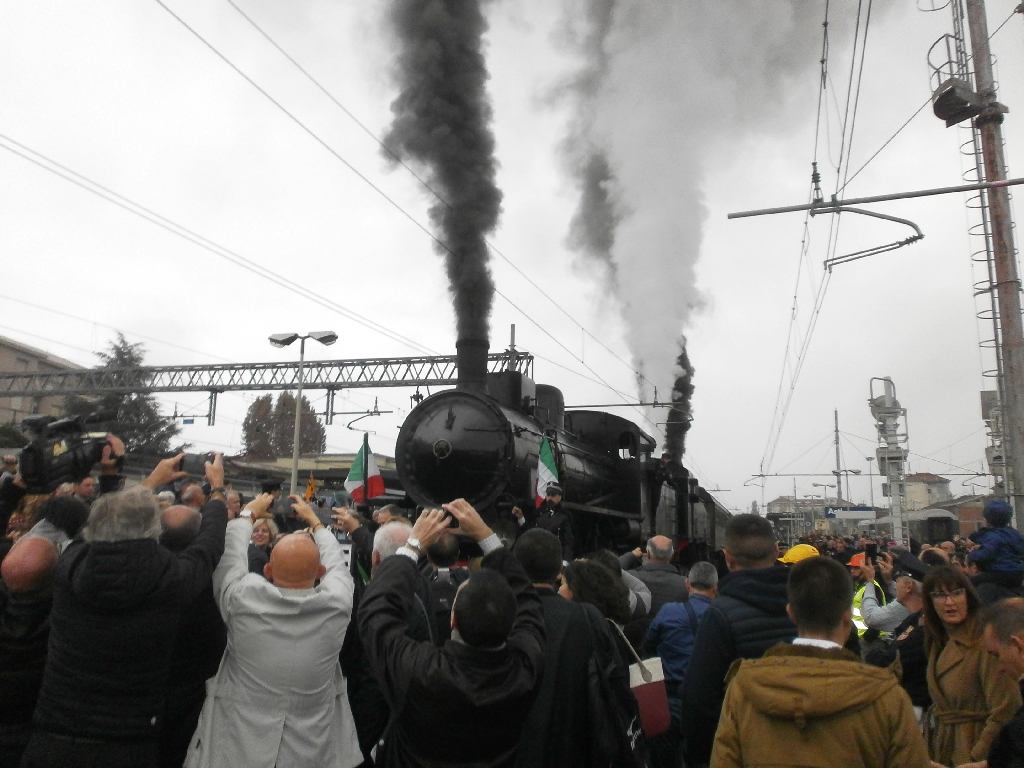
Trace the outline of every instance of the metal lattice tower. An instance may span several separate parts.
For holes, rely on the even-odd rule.
[[[890,378],[871,378],[869,406],[876,423],[878,435],[877,461],[880,474],[886,479],[890,501],[890,514],[892,518],[892,539],[908,546],[909,535],[905,518],[906,505],[905,494],[905,465],[908,454],[908,436],[905,426],[901,429],[900,420],[906,423],[906,409],[901,407],[895,395],[895,386]],[[875,395],[875,382],[882,382],[882,393]]]

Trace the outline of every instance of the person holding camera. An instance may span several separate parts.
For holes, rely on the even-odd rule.
[[[254,524],[271,517],[272,495],[261,494],[227,525],[225,553],[213,576],[214,594],[228,629],[228,644],[217,675],[208,682],[208,695],[184,765],[190,768],[211,766],[349,768],[363,762],[347,697],[347,684],[339,665],[339,655],[353,609],[353,580],[342,560],[341,547],[334,534],[322,525],[313,509],[298,496],[290,496],[297,519],[310,530],[284,536],[273,549],[263,575],[249,573],[247,552]]]
[[[160,462],[148,478],[138,487],[101,496],[93,505],[81,538],[73,541],[58,560],[53,577],[53,602],[48,657],[33,721],[34,729],[22,762],[24,768],[74,768],[101,765],[111,768],[151,768],[159,765],[159,747],[172,654],[181,614],[206,587],[223,551],[226,510],[223,500],[223,467],[220,455],[205,470],[213,488],[212,499],[203,510],[200,530],[191,543],[178,555],[160,546],[161,511],[152,489],[179,478],[183,454]]]
[[[362,599],[358,616],[360,636],[371,668],[380,681],[392,713],[390,725],[377,752],[377,764],[389,768],[428,764],[437,768],[448,766],[513,766],[522,733],[543,669],[545,627],[541,601],[524,569],[468,502],[461,498],[437,510],[425,510],[417,520],[405,545],[393,556],[381,562]],[[421,578],[417,561],[451,523],[446,512],[457,520],[461,532],[476,541],[484,553],[482,565],[459,589],[451,612],[452,641],[440,648],[430,641],[416,641],[407,636],[414,607],[410,598]]]

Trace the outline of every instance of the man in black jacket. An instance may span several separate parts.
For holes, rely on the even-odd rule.
[[[213,594],[212,581],[209,581],[200,593],[182,612],[172,653],[164,721],[161,733],[160,762],[162,768],[182,768],[206,698],[206,681],[216,674],[226,646],[227,630]],[[181,553],[193,542],[201,527],[202,515],[189,506],[170,506],[162,512],[160,544],[172,552]]]
[[[695,768],[708,764],[724,697],[726,672],[736,659],[760,658],[772,645],[795,638],[798,630],[786,613],[788,568],[776,562],[778,550],[772,526],[766,519],[754,514],[742,514],[731,518],[726,529],[725,556],[730,573],[720,581],[717,598],[704,613],[684,680],[682,694],[682,721],[686,764]]]
[[[442,510],[426,510],[416,522],[406,546],[380,564],[363,597],[358,618],[360,635],[371,667],[382,685],[392,713],[390,726],[378,755],[378,765],[394,768],[426,764],[438,768],[471,765],[481,768],[504,768],[515,764],[522,729],[542,673],[545,632],[541,602],[521,565],[464,499],[443,506],[457,519],[462,532],[478,542],[485,555],[482,566],[460,589],[452,612],[453,641],[440,650],[433,643],[411,640],[406,634],[412,603],[410,598],[420,577],[417,565],[421,553],[449,526]]]
[[[49,619],[52,603],[52,574],[57,558],[57,547],[42,537],[33,537],[17,542],[0,566],[3,581],[0,587],[0,768],[17,768],[30,736],[32,715],[42,682],[47,655],[49,632]]]
[[[535,515],[532,519],[528,519],[519,507],[514,507],[512,511],[515,516],[522,531],[528,530],[536,527],[548,531],[557,537],[562,545],[563,555],[563,562],[572,562],[575,556],[575,540],[572,523],[568,513],[562,508],[562,487],[556,483],[549,483],[546,488],[546,494],[545,499],[537,509]]]
[[[615,648],[615,642],[607,622],[594,605],[567,600],[557,593],[556,588],[561,567],[561,546],[556,537],[546,531],[534,529],[517,538],[514,550],[515,557],[522,565],[541,599],[546,634],[544,672],[536,699],[525,722],[517,765],[523,768],[583,768],[599,763],[591,751],[596,740],[592,732],[588,685],[588,663],[595,650],[595,642],[601,642],[604,647]],[[628,670],[620,662],[622,686],[627,688]]]
[[[183,476],[177,468],[184,454],[161,462],[141,487],[103,496],[94,505],[81,540],[73,541],[56,565],[48,660],[33,720],[35,729],[23,759],[23,768],[72,768],[101,765],[111,768],[149,768],[158,765],[158,751],[172,651],[182,610],[204,590],[223,551],[226,521],[221,457],[206,469],[212,487],[211,500],[204,509],[201,527],[193,542],[178,556],[159,546],[160,509],[151,489]]]

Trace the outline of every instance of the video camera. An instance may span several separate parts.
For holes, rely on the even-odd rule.
[[[32,416],[23,420],[22,426],[31,436],[31,441],[21,452],[19,459],[19,472],[29,494],[51,493],[63,483],[80,481],[87,476],[102,456],[103,447],[107,444],[107,432],[86,432],[86,425],[113,420],[109,412],[97,412],[84,417],[57,419],[53,416],[43,415]]]

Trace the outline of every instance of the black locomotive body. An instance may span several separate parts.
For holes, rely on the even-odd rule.
[[[486,344],[459,342],[460,386],[428,397],[411,412],[401,428],[396,447],[397,470],[406,493],[418,505],[433,507],[462,496],[478,508],[494,529],[512,538],[517,527],[511,508],[533,509],[540,447],[544,436],[550,441],[563,491],[563,507],[571,513],[579,554],[604,546],[620,552],[639,545],[644,538],[659,532],[677,541],[683,561],[702,559],[721,545],[719,515],[726,514],[680,464],[668,471],[653,457],[657,442],[628,419],[600,411],[565,410],[561,392],[514,371],[486,373]]]

